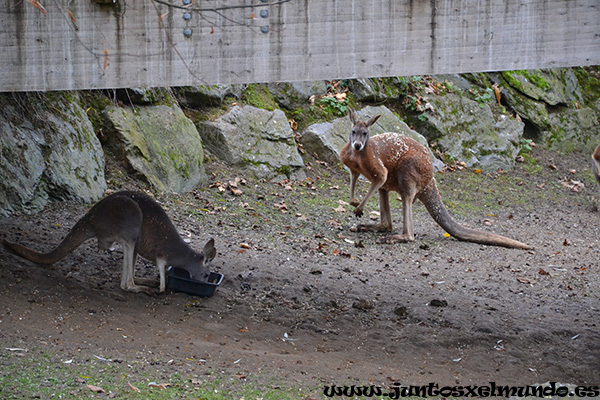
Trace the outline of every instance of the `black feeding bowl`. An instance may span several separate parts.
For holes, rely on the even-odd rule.
[[[211,272],[207,282],[191,279],[188,271],[184,269],[171,267],[168,271],[167,278],[167,288],[172,291],[179,292],[202,297],[212,297],[216,289],[222,282],[224,275],[216,272]]]

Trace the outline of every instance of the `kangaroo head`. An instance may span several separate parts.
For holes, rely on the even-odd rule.
[[[210,239],[205,245],[202,253],[198,253],[194,252],[193,257],[184,259],[172,264],[173,267],[184,269],[189,273],[190,278],[194,280],[206,282],[210,276],[210,272],[209,265],[216,255],[216,250],[214,246],[214,239]]]
[[[364,148],[367,143],[369,139],[369,132],[368,128],[372,125],[379,119],[381,115],[377,115],[368,120],[367,122],[359,121],[357,115],[351,108],[349,111],[349,117],[352,123],[352,126],[350,134],[349,141],[351,145],[356,151],[360,151]]]

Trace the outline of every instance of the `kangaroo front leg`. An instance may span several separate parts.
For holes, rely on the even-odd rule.
[[[355,208],[354,212],[357,217],[361,217],[363,214],[364,208],[367,202],[371,196],[383,186],[387,179],[387,170],[384,170],[381,176],[376,176],[371,182],[371,184],[367,193],[360,204]]]
[[[350,195],[350,202],[349,200],[350,205],[354,206],[355,207],[359,205],[358,201],[355,197],[355,191],[356,183],[360,176],[360,172],[352,171],[351,169]]]
[[[374,224],[361,224],[351,230],[355,231],[376,231],[381,232],[388,231],[392,231],[392,222],[390,209],[389,204],[389,192],[383,189],[379,189],[380,218],[380,223]]]
[[[166,289],[166,271],[167,261],[164,259],[158,258],[156,261],[158,269],[159,269],[160,280],[159,293],[164,293]]]

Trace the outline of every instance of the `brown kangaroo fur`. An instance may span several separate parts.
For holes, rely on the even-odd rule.
[[[597,182],[600,186],[600,145],[598,145],[595,149],[592,156],[593,166],[593,172]]]
[[[423,203],[432,217],[444,230],[457,239],[483,244],[523,249],[531,249],[531,247],[518,241],[496,234],[463,227],[452,218],[443,204],[434,177],[434,169],[428,150],[416,141],[398,133],[386,133],[369,138],[369,127],[377,121],[380,115],[375,116],[366,122],[359,121],[354,111],[350,110],[349,116],[353,125],[349,137],[349,141],[340,152],[340,159],[351,171],[350,193],[350,204],[356,207],[354,212],[357,217],[362,216],[364,208],[369,198],[378,190],[379,195],[380,217],[380,224],[358,225],[358,231],[392,231],[392,221],[389,203],[389,191],[399,192],[403,206],[403,234],[391,235],[384,240],[388,243],[414,241],[414,234],[412,205],[417,198]],[[356,183],[360,175],[365,176],[371,183],[367,193],[360,204],[354,197]]]
[[[187,270],[193,279],[207,281],[209,274],[208,264],[216,255],[213,238],[207,242],[202,253],[195,252],[182,240],[173,224],[161,206],[151,198],[143,193],[122,190],[103,199],[93,206],[75,225],[59,245],[52,252],[40,253],[22,245],[4,240],[4,245],[15,254],[39,264],[51,264],[62,259],[90,238],[97,237],[99,250],[108,250],[115,242],[120,243],[123,248],[124,256],[120,286],[124,290],[135,292],[144,291],[151,294],[152,280],[136,279],[134,275],[134,267],[138,254],[147,259],[156,263],[160,276],[159,292],[164,292],[166,287],[166,266],[172,266]]]

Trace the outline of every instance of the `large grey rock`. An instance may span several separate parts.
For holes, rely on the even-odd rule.
[[[159,104],[167,102],[172,102],[172,98],[173,94],[170,88],[127,88],[123,89],[117,89],[116,94],[117,98],[127,105],[148,105]]]
[[[327,86],[325,81],[298,81],[300,82],[280,83],[269,83],[267,87],[273,98],[280,106],[286,109],[292,110],[297,107],[307,104],[311,96],[316,95],[321,95],[327,93]]]
[[[533,100],[542,101],[551,106],[564,105],[574,101],[581,101],[581,94],[579,90],[576,76],[571,69],[563,68],[562,69],[548,70],[514,71],[507,71],[500,73],[505,81],[511,86]]]
[[[587,107],[582,107],[578,109],[572,108],[564,109],[549,115],[550,127],[546,135],[546,140],[551,148],[566,152],[577,151],[581,151],[585,153],[591,154],[599,142],[600,136],[600,111]]]
[[[351,127],[351,123],[348,117],[341,117],[330,122],[320,123],[309,126],[303,133],[300,140],[304,147],[308,152],[317,154],[320,159],[331,164],[340,163],[339,156],[340,151],[347,142]],[[397,132],[410,137],[429,148],[427,141],[424,137],[417,132],[411,129],[387,108],[383,106],[376,107],[369,106],[357,111],[359,118],[365,121],[378,114],[381,116],[375,124],[369,128],[371,136],[387,132]],[[440,160],[436,158],[431,154],[436,170],[442,169],[444,165]]]
[[[401,82],[399,78],[359,78],[350,80],[347,83],[350,90],[359,102],[380,102],[396,98],[400,95]]]
[[[244,87],[243,85],[222,85],[217,85],[196,86],[182,87],[176,90],[179,102],[182,106],[190,108],[197,108],[207,106],[214,106],[223,104],[223,103],[228,96],[238,99],[240,98]]]
[[[258,178],[273,179],[302,179],[306,177],[304,170],[304,163],[299,153],[287,118],[281,110],[267,111],[251,106],[240,107],[236,105],[227,113],[214,121],[198,122],[198,128],[206,146],[207,150],[228,164],[242,167],[251,170]]]
[[[186,117],[178,106],[149,106],[136,108],[111,106],[104,110],[108,133],[108,145],[126,165],[155,188],[163,191],[186,192],[205,184],[207,179],[203,163],[204,157],[201,138],[193,122]]]
[[[518,114],[522,120],[527,122],[528,135],[541,143],[545,143],[548,147],[562,151],[578,151],[591,152],[597,144],[600,137],[600,128],[597,122],[600,118],[600,112],[596,104],[585,104],[585,98],[590,97],[582,94],[584,90],[580,84],[572,68],[559,68],[561,69],[504,72],[496,76],[503,87],[503,93],[507,106]]]
[[[50,198],[61,200],[72,200],[88,203],[98,200],[107,188],[104,176],[104,155],[99,141],[85,112],[78,103],[79,98],[76,93],[67,93],[29,94],[0,94],[0,215],[8,215],[14,211],[34,212],[41,210]]]
[[[499,169],[510,170],[514,168],[516,157],[519,151],[519,143],[523,135],[524,123],[514,118],[502,114],[495,116],[488,104],[475,101],[453,93],[449,93],[443,96],[431,96],[426,99],[433,106],[433,110],[427,112],[427,119],[421,126],[425,135],[432,140],[436,140],[448,155],[465,162],[468,166],[481,168],[485,172],[492,172]]]

